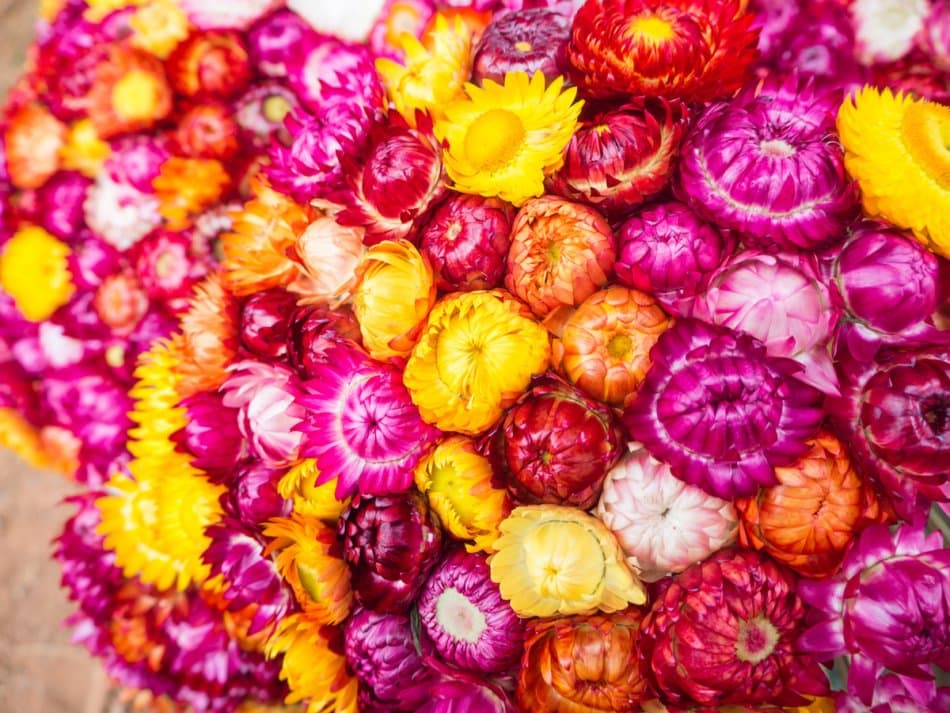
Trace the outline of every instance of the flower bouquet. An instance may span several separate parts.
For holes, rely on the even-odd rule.
[[[718,0],[391,0],[347,4],[270,0],[68,0],[46,4],[29,71],[10,95],[3,117],[0,356],[4,361],[0,437],[39,465],[57,464],[85,485],[55,549],[75,611],[74,634],[143,708],[250,713],[349,711],[948,711],[950,690],[937,679],[950,665],[950,555],[940,508],[950,500],[950,341],[945,326],[950,252],[950,11],[946,2]]]

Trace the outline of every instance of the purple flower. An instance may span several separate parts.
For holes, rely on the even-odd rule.
[[[120,272],[122,264],[122,255],[115,247],[105,241],[93,236],[87,236],[72,247],[69,259],[69,270],[73,280],[79,290],[85,290],[95,288],[108,276]]]
[[[277,486],[284,471],[272,469],[256,460],[250,460],[237,468],[227,495],[231,512],[247,526],[256,527],[275,517],[288,517],[292,510],[292,502],[280,496]]]
[[[293,59],[294,49],[302,43],[313,41],[318,37],[307,22],[294,12],[287,10],[281,10],[272,14],[252,27],[247,36],[252,64],[261,74],[269,77],[286,78],[289,72],[289,66]]]
[[[231,471],[242,457],[244,449],[243,438],[238,426],[238,409],[224,406],[222,394],[213,392],[199,392],[182,400],[180,406],[186,410],[187,418],[186,425],[171,436],[179,448],[194,456],[192,463],[198,470],[207,471],[218,482],[231,477]]]
[[[417,709],[416,713],[516,713],[517,709],[507,693],[498,686],[485,681],[459,677],[447,677],[431,688],[429,702]]]
[[[278,288],[255,293],[245,300],[240,309],[239,335],[243,346],[257,357],[264,359],[281,359],[287,354],[290,323],[296,304],[296,296]]]
[[[61,171],[48,180],[39,191],[38,199],[41,209],[39,216],[41,226],[57,237],[70,242],[75,239],[85,224],[84,202],[92,181],[79,173],[70,171]]]
[[[880,676],[875,683],[873,696],[868,708],[861,700],[843,691],[835,694],[836,713],[893,713],[897,711],[901,713],[932,713],[936,711],[950,710],[950,686],[937,686],[934,680],[925,680],[892,674]]]

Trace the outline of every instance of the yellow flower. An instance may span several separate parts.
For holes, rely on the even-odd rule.
[[[280,678],[286,681],[290,690],[285,702],[290,704],[307,701],[306,713],[357,713],[357,680],[349,671],[343,651],[342,632],[339,628],[322,625],[308,620],[296,613],[283,619],[277,631],[267,644],[267,655],[272,658],[282,654]]]
[[[92,22],[99,22],[112,12],[126,8],[140,5],[148,0],[86,0],[87,9],[84,14],[84,18]]]
[[[452,27],[444,16],[436,15],[434,27],[426,37],[428,48],[412,35],[405,32],[401,37],[401,47],[405,54],[405,66],[385,58],[376,60],[376,66],[394,106],[410,125],[415,126],[417,110],[428,111],[433,118],[440,117],[443,107],[461,95],[463,86],[470,75],[472,47],[470,33],[460,18],[456,18]]]
[[[455,190],[489,197],[497,196],[518,206],[529,198],[544,194],[544,179],[562,166],[564,151],[576,128],[583,101],[575,102],[576,87],[562,91],[564,78],[558,77],[546,88],[544,75],[537,71],[530,80],[525,72],[506,73],[504,86],[487,79],[482,88],[469,83],[464,88],[469,98],[462,98],[445,107],[444,118],[435,124],[436,137],[449,143],[443,157],[447,173],[454,183]]]
[[[340,624],[349,614],[352,601],[349,569],[338,552],[335,532],[317,519],[295,515],[290,518],[275,518],[264,527],[263,534],[273,540],[267,549],[268,554],[277,550],[275,562],[277,569],[292,588],[305,616],[309,619],[324,624]]]
[[[845,167],[860,186],[864,209],[872,217],[881,218],[902,228],[912,230],[917,239],[929,249],[950,259],[950,107],[898,93],[866,87],[853,98],[845,100],[838,113],[837,127],[845,152]]]
[[[488,459],[478,453],[472,440],[463,436],[448,436],[420,461],[415,472],[415,482],[418,489],[427,496],[431,508],[436,512],[445,528],[457,539],[475,541],[465,545],[470,553],[490,549],[498,534],[498,525],[507,515],[509,507],[506,491],[492,487],[492,468]]]
[[[337,482],[335,478],[321,485],[316,485],[316,480],[319,474],[315,459],[308,458],[291,467],[278,482],[277,489],[280,496],[293,501],[293,512],[297,515],[314,518],[332,523],[338,519],[350,502],[350,497],[341,502],[335,498],[335,491]]]
[[[38,322],[47,319],[60,307],[68,302],[75,289],[68,266],[69,247],[41,228],[34,226],[27,226],[17,231],[7,243],[0,258],[0,285],[14,300],[19,310],[27,320]]]
[[[549,505],[517,507],[500,526],[501,536],[493,543],[497,552],[489,557],[492,580],[499,584],[501,594],[521,617],[539,617],[591,613],[596,610],[612,612],[625,608],[629,604],[642,605],[646,599],[645,588],[625,562],[622,551],[611,532],[597,519],[575,508]]]
[[[50,467],[51,463],[46,452],[39,432],[16,411],[10,408],[0,408],[0,447],[11,450],[33,467],[42,469]]]
[[[52,23],[55,18],[66,5],[66,0],[40,0],[39,5],[39,17],[48,23]]]
[[[115,552],[117,564],[127,577],[138,576],[142,582],[166,589],[175,586],[182,591],[191,583],[203,583],[210,571],[201,556],[211,541],[205,535],[205,528],[219,520],[222,514],[219,498],[225,488],[212,484],[190,464],[190,457],[176,450],[169,436],[185,424],[185,410],[178,407],[179,397],[176,387],[179,376],[175,373],[180,345],[175,341],[159,341],[141,357],[136,373],[137,383],[130,392],[136,403],[130,417],[137,425],[131,429],[128,450],[134,455],[127,472],[114,473],[106,485],[107,495],[96,501],[103,519],[97,532],[105,536],[105,547]]]
[[[167,222],[167,227],[171,230],[183,230],[191,225],[192,219],[218,201],[230,182],[230,177],[220,162],[214,159],[185,158],[174,156],[163,162],[159,175],[152,181],[155,194],[160,203],[159,212]]]
[[[181,42],[188,37],[190,27],[187,16],[175,0],[151,0],[140,6],[128,20],[133,32],[131,43],[134,47],[144,50],[162,59],[166,59]]]
[[[450,295],[433,307],[426,327],[408,362],[402,379],[424,420],[443,430],[475,435],[490,427],[527,387],[532,377],[547,368],[551,353],[547,331],[531,318],[526,308],[503,291],[477,291]]]
[[[372,247],[363,255],[356,269],[357,285],[354,291],[353,309],[360,326],[364,346],[373,358],[383,360],[392,357],[407,356],[416,342],[423,323],[436,299],[436,291],[432,269],[428,262],[411,243],[405,240],[382,242]]]
[[[89,178],[95,178],[100,172],[104,163],[109,157],[111,153],[111,146],[99,137],[91,120],[84,118],[74,123],[69,127],[65,143],[60,150],[60,157],[64,168],[78,171]]]

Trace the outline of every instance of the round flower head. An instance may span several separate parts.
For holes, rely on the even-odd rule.
[[[454,676],[443,678],[431,687],[429,700],[417,709],[417,713],[516,713],[517,709],[505,689],[481,677],[463,677]]]
[[[544,179],[562,166],[564,150],[577,125],[583,102],[575,102],[576,89],[563,90],[563,78],[559,77],[546,86],[544,75],[537,71],[530,79],[524,71],[506,74],[503,86],[487,79],[481,88],[468,83],[465,87],[466,97],[446,105],[444,118],[437,120],[435,127],[436,135],[449,144],[442,157],[453,188],[459,192],[499,197],[519,207],[529,198],[544,194]]]
[[[344,227],[330,216],[321,216],[308,225],[291,250],[300,272],[296,279],[287,286],[288,291],[297,294],[299,304],[326,304],[332,309],[349,300],[357,281],[356,268],[365,251],[363,243],[364,229],[360,227]]]
[[[930,2],[926,0],[855,0],[850,7],[856,42],[855,53],[864,64],[899,60],[912,49],[915,39],[922,30],[930,10]]]
[[[672,201],[649,206],[640,211],[625,222],[618,233],[618,258],[614,267],[618,283],[653,295],[663,308],[675,315],[681,312],[680,300],[687,301],[698,293],[705,275],[715,269],[734,248],[734,240],[703,221],[685,204]]]
[[[742,85],[756,56],[756,33],[750,30],[754,15],[744,12],[744,3],[739,0],[591,0],[580,9],[574,19],[571,39],[567,52],[573,80],[585,95],[597,98],[624,97],[632,95],[662,96],[704,102],[731,94]]]
[[[84,203],[91,181],[79,173],[66,171],[60,171],[47,181],[39,191],[38,198],[42,211],[39,216],[41,226],[56,237],[65,240],[70,240],[84,228]]]
[[[67,128],[41,104],[25,104],[10,115],[2,134],[5,157],[5,166],[9,181],[15,187],[21,189],[31,189],[38,188],[54,175],[60,166],[60,153],[66,139]]]
[[[459,18],[452,24],[442,15],[436,15],[433,28],[426,36],[426,46],[412,34],[402,33],[398,39],[405,57],[404,65],[385,58],[377,59],[376,66],[385,86],[390,99],[397,110],[410,125],[415,125],[417,112],[425,112],[434,118],[440,117],[448,104],[462,95],[463,85],[469,77],[471,58],[471,34]]]
[[[844,445],[832,435],[822,432],[812,441],[810,451],[791,466],[774,468],[778,485],[761,489],[755,497],[740,499],[737,503],[741,526],[740,534],[743,545],[765,550],[769,555],[803,575],[811,577],[826,577],[834,574],[847,547],[857,533],[875,520],[882,521],[884,514],[872,490],[855,471]]]
[[[291,72],[291,67],[299,62],[300,56],[294,49],[304,46],[308,49],[317,38],[316,34],[306,21],[296,13],[286,9],[281,9],[272,13],[249,29],[247,36],[252,66],[257,73],[272,78],[287,78]]]
[[[436,292],[432,270],[428,262],[411,243],[405,240],[382,242],[370,248],[361,258],[356,270],[356,285],[353,298],[353,311],[360,325],[363,344],[373,358],[383,360],[393,357],[403,357],[409,354],[416,342],[425,320],[436,299]]]
[[[499,584],[501,594],[521,617],[548,617],[559,615],[618,611],[630,604],[643,604],[646,599],[645,588],[624,560],[622,551],[612,533],[597,519],[573,507],[549,505],[517,507],[500,525],[501,536],[494,543],[495,552],[489,559],[492,580]]]
[[[516,663],[522,651],[523,624],[511,607],[501,596],[498,586],[490,577],[489,567],[483,555],[456,549],[449,553],[433,571],[420,592],[417,603],[422,629],[432,642],[443,659],[451,665],[481,674],[503,673]]]
[[[650,296],[644,293],[618,286],[612,286],[590,295],[564,323],[560,336],[553,344],[552,363],[571,381],[591,396],[614,406],[622,406],[638,389],[646,375],[651,363],[650,353],[658,338],[670,326],[671,321]]]
[[[476,435],[489,428],[528,386],[531,377],[544,371],[548,364],[550,353],[547,331],[525,314],[523,306],[503,292],[476,292],[452,294],[436,304],[405,368],[403,380],[423,419],[443,430]]]
[[[240,33],[226,30],[193,33],[179,45],[166,62],[170,80],[177,93],[191,99],[208,99],[212,98],[229,99],[239,94],[247,86],[250,76],[248,49]]]
[[[595,209],[552,196],[546,196],[526,201],[517,214],[513,223],[505,284],[509,291],[528,305],[537,317],[542,318],[560,308],[578,305],[608,281],[615,259],[615,246],[613,234],[607,221]]]
[[[182,400],[180,404],[186,411],[187,418],[184,427],[171,436],[179,448],[192,455],[192,464],[199,469],[213,474],[230,475],[243,453],[244,447],[241,433],[238,427],[238,410],[224,406],[222,394],[214,392],[200,392]]]
[[[674,476],[723,499],[754,494],[759,486],[775,484],[774,465],[790,465],[808,449],[807,440],[816,435],[822,416],[822,394],[794,378],[801,368],[791,360],[767,356],[765,346],[753,337],[693,320],[681,320],[661,336],[651,354],[653,364],[641,388],[624,413],[624,422],[631,436],[659,460],[669,463]]]
[[[198,285],[193,294],[189,310],[181,317],[181,353],[178,371],[182,378],[177,388],[183,398],[198,391],[216,390],[228,377],[230,365],[234,361],[237,345],[238,309],[236,301],[224,287],[216,272]]]
[[[296,298],[291,294],[278,288],[254,293],[244,300],[240,306],[239,335],[241,346],[255,356],[263,360],[281,360],[287,355],[290,332],[290,323],[296,304]]]
[[[70,249],[43,229],[35,226],[26,226],[17,231],[3,247],[0,256],[0,286],[15,300],[17,307],[24,317],[34,323],[48,319],[57,309],[66,304],[75,291],[68,264]]]
[[[159,176],[153,182],[156,197],[159,201],[159,211],[169,230],[182,230],[191,226],[197,216],[214,205],[222,196],[229,186],[231,179],[221,162],[214,159],[186,158],[174,156],[163,163]]]
[[[926,536],[922,525],[902,524],[892,534],[886,526],[880,525],[867,528],[847,552],[840,572],[830,579],[803,581],[799,587],[802,598],[821,612],[816,623],[799,640],[800,649],[828,659],[846,653],[851,655],[847,690],[867,705],[871,703],[875,682],[883,668],[926,681],[932,677],[931,664],[943,669],[950,665],[950,628],[948,624],[950,593],[950,549],[946,548],[939,531]]]
[[[94,81],[87,97],[87,109],[98,136],[105,140],[121,134],[147,130],[167,117],[172,109],[172,90],[168,83],[163,65],[157,58],[145,52],[120,44],[111,44],[95,68]]]
[[[299,99],[285,86],[273,81],[253,84],[242,96],[235,101],[234,119],[243,131],[243,138],[252,140],[254,146],[264,149],[270,145],[272,140],[281,136],[284,128],[284,120],[290,113],[299,107]]]
[[[143,50],[163,60],[167,58],[188,35],[189,25],[188,17],[177,0],[153,0],[139,6],[129,19],[129,25],[133,31],[130,41],[133,47]]]
[[[735,541],[737,521],[736,511],[731,503],[709,495],[700,489],[687,484],[673,476],[668,465],[659,462],[642,449],[632,445],[632,450],[607,474],[596,514],[616,536],[630,563],[645,581],[656,581],[668,574],[680,572]]]
[[[487,79],[501,83],[507,73],[518,71],[525,72],[530,75],[538,71],[542,72],[549,83],[562,74],[566,47],[570,33],[570,19],[566,14],[544,7],[535,7],[497,14],[484,32],[475,51],[473,63],[473,80],[481,85]]]
[[[935,681],[925,681],[915,678],[890,673],[882,675],[875,680],[873,695],[867,706],[862,700],[843,691],[837,693],[834,700],[836,713],[864,713],[869,710],[901,711],[907,713],[929,713],[950,708],[950,686],[938,686]]]
[[[869,217],[883,219],[901,228],[910,230],[930,250],[950,259],[950,156],[941,137],[950,131],[950,108],[886,89],[881,91],[868,87],[843,102],[838,114],[837,129],[845,151],[845,166],[860,188],[863,208]]]
[[[239,127],[233,116],[233,109],[221,102],[209,101],[191,107],[180,117],[178,126],[174,134],[174,142],[178,151],[187,157],[213,159],[224,161],[231,158],[239,149]]]
[[[297,309],[292,316],[288,344],[288,352],[289,362],[306,378],[311,378],[326,360],[327,351],[335,344],[342,342],[350,342],[358,345],[361,338],[358,324],[350,309],[342,307],[332,309],[322,306],[304,306]]]
[[[510,512],[510,504],[505,490],[493,486],[493,472],[490,461],[476,450],[476,443],[463,435],[447,436],[429,453],[420,460],[415,472],[415,485],[426,497],[432,510],[437,514],[446,532],[457,539],[465,541],[468,551],[481,551],[490,549],[498,534],[498,525]]]
[[[672,702],[693,702],[705,705],[774,703],[782,705],[805,705],[808,701],[801,694],[820,695],[827,694],[827,678],[815,659],[797,652],[796,641],[801,631],[806,609],[797,593],[795,577],[759,553],[725,550],[677,575],[654,603],[641,626],[639,650],[642,669],[649,671],[659,693]]]
[[[803,85],[793,76],[781,84],[774,80],[761,87],[751,87],[730,103],[712,104],[700,117],[683,143],[678,190],[684,199],[701,217],[742,234],[744,240],[771,252],[777,249],[808,250],[841,238],[856,206],[855,190],[845,175],[842,149],[833,137],[833,118],[838,99],[836,94],[821,94],[812,83]]]
[[[647,695],[647,680],[641,675],[636,653],[642,615],[638,609],[632,607],[612,615],[574,616],[548,620],[537,619],[529,621],[517,686],[517,699],[522,710],[539,711],[614,711],[639,710],[639,704]]]
[[[686,109],[679,101],[667,101],[660,98],[634,98],[619,108],[599,112],[584,120],[568,144],[564,165],[551,179],[551,190],[570,199],[587,203],[610,217],[623,217],[638,205],[663,190],[671,178],[686,124]]]
[[[428,506],[424,497],[413,489],[398,495],[370,497],[356,496],[338,521],[337,532],[343,543],[344,559],[350,568],[353,591],[357,602],[377,612],[402,612],[412,603],[432,568],[439,560],[443,539],[438,519]]]
[[[272,469],[256,460],[249,460],[236,467],[229,473],[231,477],[225,506],[233,516],[249,527],[257,528],[263,523],[274,518],[287,517],[292,511],[299,512],[290,498],[285,499],[280,491],[281,471]]]
[[[159,212],[160,204],[158,198],[151,192],[143,192],[129,184],[115,181],[104,172],[97,177],[96,182],[88,191],[84,205],[85,221],[95,234],[117,249],[125,251],[161,224],[162,218]]]
[[[140,284],[150,298],[162,301],[173,310],[178,311],[178,305],[184,305],[196,284],[207,274],[209,265],[198,258],[193,252],[193,236],[161,230],[153,233],[137,243],[134,252],[134,267]]]
[[[65,139],[65,143],[59,150],[63,168],[77,171],[89,178],[94,178],[101,172],[104,162],[110,157],[111,149],[110,144],[99,138],[90,119],[86,118],[75,122],[71,125]]]
[[[501,285],[505,272],[507,255],[510,247],[510,236],[513,211],[510,206],[499,199],[453,193],[434,210],[421,230],[420,250],[433,268],[437,288],[443,292],[467,291],[492,289]]]
[[[223,4],[214,0],[178,0],[178,3],[187,15],[189,20],[200,30],[226,29],[244,30],[282,4],[277,0],[239,0]]]
[[[112,141],[113,149],[104,164],[104,168],[111,180],[117,183],[128,185],[140,192],[149,193],[153,191],[153,180],[159,176],[162,166],[171,156],[169,142],[144,135],[133,135]]]
[[[342,551],[331,528],[318,520],[294,514],[289,518],[275,518],[263,527],[263,534],[272,540],[267,549],[268,553],[277,553],[274,562],[283,579],[289,584],[303,613],[309,620],[327,624],[340,624],[349,616],[352,599],[350,584],[350,573],[342,558]]]
[[[319,472],[318,485],[337,478],[336,495],[341,500],[358,491],[363,494],[386,494],[403,492],[412,485],[414,469],[422,456],[439,435],[438,431],[425,423],[402,382],[400,373],[395,367],[373,361],[353,345],[338,344],[328,348],[325,362],[314,367],[311,379],[304,383],[305,392],[298,400],[305,412],[299,430],[303,435],[302,455],[315,458]]]

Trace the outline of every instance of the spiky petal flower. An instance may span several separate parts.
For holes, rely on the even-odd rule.
[[[687,301],[699,292],[705,275],[712,271],[734,250],[735,240],[699,218],[689,207],[675,200],[648,206],[628,219],[618,233],[618,258],[614,267],[619,284],[652,294],[664,309],[675,315],[681,312],[680,300]]]
[[[416,710],[429,696],[429,690],[436,673],[428,667],[413,644],[413,634],[409,617],[402,613],[386,614],[360,608],[348,619],[345,626],[345,651],[348,664],[361,683],[361,699],[365,695],[380,707],[395,706],[401,709]]]
[[[547,7],[533,7],[497,14],[481,36],[475,51],[473,63],[473,80],[481,85],[487,79],[501,83],[508,72],[521,71],[531,75],[540,70],[549,83],[563,73],[566,47],[570,34],[570,19],[566,14]]]
[[[862,204],[869,217],[883,219],[898,227],[910,230],[930,250],[950,259],[950,159],[941,143],[950,126],[950,108],[905,94],[867,87],[842,103],[838,114],[837,129],[845,151],[845,163],[848,172],[860,185]]]
[[[526,201],[517,214],[513,223],[505,284],[509,291],[527,304],[540,319],[557,309],[576,306],[606,284],[612,272],[616,254],[614,236],[607,221],[595,209],[552,196]]]
[[[343,543],[343,555],[352,572],[352,587],[357,602],[378,612],[402,612],[412,602],[441,553],[443,537],[438,519],[422,495],[415,491],[408,491],[403,494],[371,497],[357,495],[338,521],[338,534]]]
[[[196,288],[189,309],[181,319],[181,336],[180,361],[177,371],[181,378],[178,385],[178,393],[184,398],[199,391],[210,391],[218,388],[228,376],[228,370],[236,354],[238,313],[237,302],[224,287],[216,271]]]
[[[634,95],[661,96],[704,102],[731,94],[742,85],[756,56],[757,33],[750,30],[754,15],[745,12],[742,0],[718,0],[703,2],[696,0],[594,0],[585,4],[575,15],[568,52],[572,78],[585,94],[598,99]]]
[[[635,97],[620,107],[599,112],[585,119],[570,140],[566,151],[564,165],[551,179],[551,190],[569,199],[589,204],[612,219],[627,215],[637,206],[664,189],[670,181],[686,126],[687,117],[685,106],[677,100],[667,101],[661,98]]]
[[[220,161],[213,159],[172,157],[162,164],[160,174],[153,182],[156,197],[159,201],[159,211],[170,230],[182,230],[190,226],[199,215],[217,203],[229,186],[231,178]]]
[[[489,559],[492,580],[499,584],[501,594],[521,617],[547,616],[619,611],[629,604],[643,604],[646,599],[645,588],[624,560],[622,551],[612,533],[597,519],[575,508],[565,506],[537,505],[517,507],[500,525],[501,536],[494,543],[495,552]]]
[[[506,74],[503,86],[488,79],[481,88],[468,83],[465,87],[466,97],[454,101],[445,108],[445,116],[435,123],[436,136],[449,144],[442,157],[454,190],[491,197],[495,195],[520,207],[529,198],[544,194],[544,179],[562,166],[564,151],[576,126],[583,102],[575,102],[576,88],[564,89],[563,78],[559,77],[546,86],[544,74],[537,72],[530,78],[523,71]]]
[[[694,320],[681,320],[661,336],[651,354],[653,364],[641,388],[624,413],[624,422],[633,439],[640,441],[653,456],[670,464],[674,476],[724,499],[753,494],[759,486],[775,484],[774,466],[789,465],[808,450],[807,440],[816,434],[823,415],[821,393],[794,378],[801,368],[791,360],[767,356],[765,345],[752,337]]]
[[[291,320],[291,328],[288,343],[288,353],[289,361],[305,378],[311,378],[322,363],[326,361],[327,350],[335,343],[348,342],[359,344],[361,337],[358,324],[352,312],[346,308],[329,309],[321,306],[305,306],[296,310]]]
[[[727,549],[677,575],[654,603],[640,628],[640,664],[650,675],[659,692],[672,702],[695,702],[703,705],[775,703],[782,705],[805,705],[807,701],[802,694],[821,695],[828,693],[826,676],[815,660],[797,651],[796,640],[802,630],[806,608],[797,594],[795,577],[759,553]]]
[[[443,440],[416,465],[415,486],[426,496],[430,506],[438,516],[447,533],[457,539],[464,540],[469,551],[482,551],[490,548],[498,534],[498,525],[509,513],[510,505],[506,490],[493,486],[493,471],[490,460],[477,451],[475,442],[465,436],[453,435]]]
[[[49,318],[57,309],[66,304],[76,290],[67,264],[71,249],[41,228],[34,226],[26,226],[17,231],[5,244],[0,255],[0,287],[15,300],[18,309],[25,318],[33,322],[39,322]]]
[[[659,337],[671,324],[670,319],[648,294],[618,286],[611,286],[592,295],[567,319],[557,340],[553,343],[552,364],[589,395],[613,406],[622,406],[639,388],[648,371],[651,361],[650,354]]]
[[[351,499],[337,500],[335,493],[336,480],[332,480],[320,485],[315,485],[319,472],[314,459],[303,459],[280,477],[277,485],[278,493],[292,503],[292,511],[297,515],[319,519],[329,524],[337,522],[341,514],[349,505]]]
[[[847,690],[867,704],[871,703],[876,678],[885,667],[896,673],[926,680],[932,677],[930,664],[946,669],[950,662],[950,628],[947,623],[950,616],[950,549],[946,548],[939,531],[926,536],[922,525],[903,524],[892,533],[883,524],[866,529],[846,555],[840,573],[831,579],[803,581],[800,585],[801,598],[823,612],[820,621],[805,632],[799,643],[801,648],[823,658],[851,653]]]
[[[302,435],[294,429],[305,417],[304,407],[300,403],[302,387],[298,378],[292,370],[280,363],[266,363],[248,359],[232,364],[231,374],[222,386],[224,406],[239,409],[238,425],[251,453],[273,467],[287,466],[296,460],[300,451]]]
[[[476,291],[447,296],[433,308],[426,326],[406,365],[403,380],[423,419],[443,430],[476,435],[488,429],[528,386],[531,377],[544,371],[549,361],[550,351],[546,330],[526,314],[523,306],[505,293]]]
[[[683,143],[678,189],[683,199],[701,216],[717,224],[740,232],[745,240],[768,251],[812,249],[840,238],[856,207],[856,194],[844,171],[843,151],[833,136],[833,119],[838,100],[837,94],[819,92],[813,84],[803,84],[793,76],[782,83],[774,81],[750,88],[730,103],[712,104],[700,117]]]
[[[778,485],[761,489],[755,497],[740,499],[736,503],[741,519],[740,537],[743,545],[765,550],[769,555],[803,575],[811,577],[827,577],[834,574],[847,547],[857,533],[875,521],[883,521],[885,513],[869,485],[858,475],[843,444],[832,435],[822,431],[812,442],[810,451],[791,466],[774,468]]]
[[[709,495],[700,489],[687,484],[673,476],[668,465],[658,461],[641,448],[632,445],[632,449],[607,475],[596,514],[616,536],[630,563],[645,581],[655,581],[670,573],[680,572],[734,542],[737,526],[736,510],[731,503]]]
[[[373,361],[355,347],[341,344],[328,348],[326,362],[315,367],[312,378],[304,384],[305,393],[298,400],[305,412],[299,431],[303,434],[302,455],[315,458],[319,470],[318,485],[337,478],[336,495],[340,500],[357,492],[378,495],[403,492],[411,486],[415,466],[440,433],[425,423],[402,382],[402,376],[396,367]]]
[[[573,616],[555,619],[537,619],[529,621],[517,687],[517,698],[521,709],[534,711],[549,710],[567,711],[572,710],[607,711],[637,710],[647,694],[647,681],[641,673],[636,653],[640,625],[643,615],[638,609],[632,607],[612,615]]]
[[[492,441],[492,454],[500,475],[504,475],[510,492],[515,499],[524,502],[542,502],[575,506],[583,510],[590,509],[598,499],[604,477],[620,456],[624,440],[621,425],[610,408],[586,395],[554,375],[545,375],[535,380],[531,387],[506,414]]]

